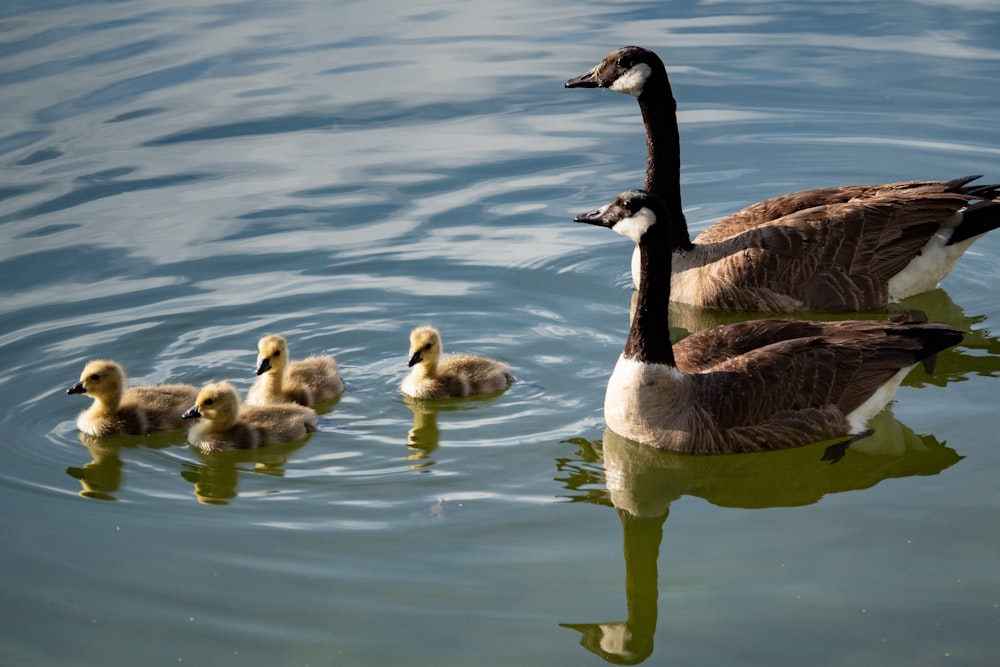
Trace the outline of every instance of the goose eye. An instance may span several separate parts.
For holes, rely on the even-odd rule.
[[[94,373],[94,374],[91,375],[89,379],[93,381],[98,381],[100,378],[99,374]]]
[[[428,343],[422,348],[424,352],[425,351],[429,351],[432,348],[433,344],[432,343]]]
[[[279,350],[277,351],[275,351],[274,356],[276,357],[280,357],[281,355],[281,351]]]
[[[203,403],[203,405],[208,406],[210,406],[214,404],[214,399],[209,398],[211,399],[206,399]]]

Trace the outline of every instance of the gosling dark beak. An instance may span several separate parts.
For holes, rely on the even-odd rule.
[[[601,86],[597,78],[597,69],[593,68],[587,72],[577,77],[570,79],[565,82],[565,88],[596,88]]]
[[[581,222],[600,226],[609,227],[611,226],[604,217],[604,216],[609,206],[605,206],[586,213],[578,215],[574,218],[574,222]]]
[[[409,367],[411,367],[422,361],[421,352],[420,350],[416,350],[410,358],[407,365]]]
[[[82,394],[87,392],[84,386],[82,381],[76,383],[66,390],[66,394]]]
[[[187,419],[198,418],[202,416],[198,409],[197,404],[188,409],[181,415],[182,419]]]
[[[258,376],[270,370],[272,367],[268,358],[263,358],[260,362],[255,372]]]

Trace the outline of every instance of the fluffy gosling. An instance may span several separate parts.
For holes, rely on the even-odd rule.
[[[181,415],[184,419],[201,418],[190,429],[188,439],[190,443],[203,451],[216,451],[234,449],[250,449],[293,441],[316,429],[318,419],[316,413],[310,408],[290,403],[268,406],[241,406],[239,394],[235,387],[226,381],[207,385],[199,391],[193,405]]]
[[[86,394],[94,399],[92,406],[77,416],[77,427],[81,432],[98,437],[125,434],[142,435],[157,431],[168,431],[185,427],[180,413],[195,399],[197,388],[184,384],[169,384],[128,387],[126,375],[121,365],[111,360],[94,360],[87,363],[78,382],[67,389],[67,394]]]
[[[301,361],[290,362],[287,340],[281,335],[266,335],[258,341],[257,379],[248,393],[246,403],[250,405],[272,405],[290,402],[309,407],[336,397],[344,391],[344,384],[339,375],[337,362],[331,356],[311,356]]]
[[[499,392],[508,388],[514,380],[509,365],[492,359],[471,355],[454,355],[441,359],[442,343],[440,333],[434,327],[422,326],[413,330],[410,335],[410,357],[407,365],[413,369],[403,381],[401,388],[404,393],[415,398],[434,399]]]

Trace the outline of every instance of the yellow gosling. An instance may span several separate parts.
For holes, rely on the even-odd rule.
[[[514,380],[509,365],[492,359],[471,355],[454,355],[441,359],[442,343],[440,333],[434,327],[422,326],[413,330],[410,335],[410,356],[408,365],[412,370],[402,383],[401,389],[406,394],[415,398],[430,399],[457,397],[499,392],[508,388]]]
[[[193,405],[181,415],[184,419],[201,418],[190,429],[188,439],[191,444],[204,451],[216,451],[232,449],[250,449],[293,441],[317,429],[317,414],[310,408],[289,403],[270,406],[242,406],[238,392],[234,386],[227,382],[217,382],[205,386],[198,393]]]
[[[266,335],[258,341],[258,359],[256,373],[259,377],[248,392],[246,403],[250,405],[271,405],[291,402],[308,407],[333,399],[344,391],[344,384],[339,375],[337,362],[328,355],[309,357],[301,361],[290,362],[287,340],[281,335]]]
[[[128,387],[126,375],[121,365],[111,360],[94,360],[87,363],[78,382],[67,389],[67,394],[84,394],[94,399],[93,404],[77,416],[77,427],[82,432],[96,437],[127,434],[142,435],[153,432],[175,430],[185,426],[180,414],[191,404],[197,394],[197,388],[184,384],[169,384]]]

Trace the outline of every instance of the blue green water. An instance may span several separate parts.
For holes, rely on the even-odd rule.
[[[651,452],[603,433],[602,393],[628,328],[630,243],[570,220],[643,181],[644,141],[635,101],[610,92],[566,90],[561,85],[627,42],[654,48],[667,62],[680,110],[685,211],[694,230],[763,197],[814,186],[981,175],[1000,182],[1000,9],[987,2],[498,3],[53,1],[0,6],[0,353],[0,499],[6,544],[0,560],[3,619],[0,663],[14,665],[509,665],[600,665],[606,661],[712,665],[995,664],[1000,648],[1000,451],[997,424],[1000,233],[977,242],[939,289],[907,304],[971,332],[964,343],[910,376],[869,437],[831,465],[820,446],[764,455],[692,459]],[[245,390],[253,380],[256,339],[269,331],[286,334],[296,357],[325,351],[338,358],[348,389],[306,442],[258,451],[207,456],[186,447],[182,433],[94,442],[79,437],[73,420],[88,400],[64,394],[89,358],[115,357],[137,382],[230,380]],[[432,406],[409,404],[399,395],[411,327],[438,325],[447,350],[489,354],[512,364],[519,381],[502,396]],[[679,310],[679,328],[721,319]]]

